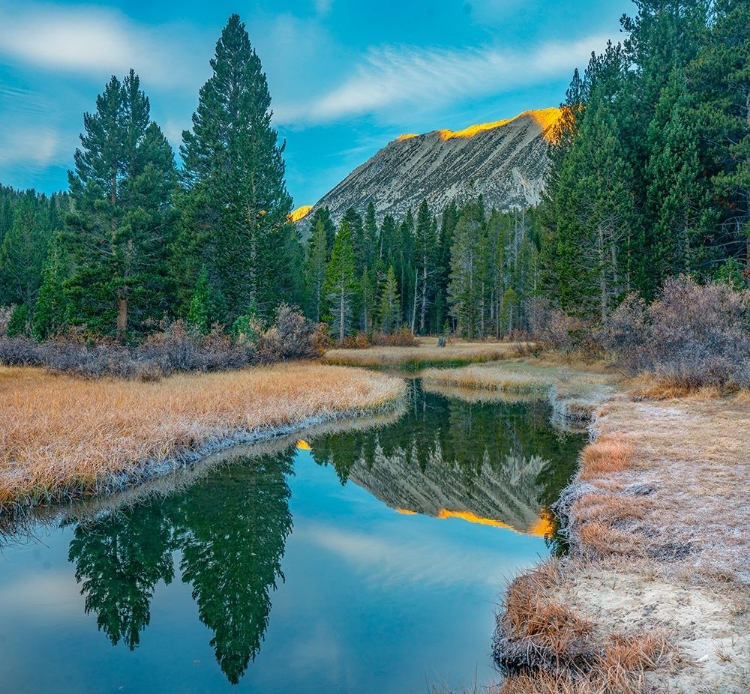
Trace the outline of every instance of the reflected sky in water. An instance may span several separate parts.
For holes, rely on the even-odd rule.
[[[379,430],[329,435],[311,442],[311,451],[300,448],[223,467],[183,491],[73,526],[36,525],[36,540],[7,542],[0,557],[0,678],[5,692],[217,692],[221,691],[403,693],[428,691],[428,684],[469,685],[475,676],[481,685],[494,678],[489,654],[495,604],[504,581],[549,551],[545,537],[438,514],[441,507],[515,526],[540,513],[571,472],[581,437],[561,438],[546,426],[547,411],[538,404],[469,404],[416,390],[414,406],[399,422]],[[472,445],[450,446],[451,431],[467,423],[472,425]],[[414,447],[428,437],[429,458],[417,455]],[[513,436],[500,436],[498,427],[513,431]],[[398,513],[399,506],[419,513]]]

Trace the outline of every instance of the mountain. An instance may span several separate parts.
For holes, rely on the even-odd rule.
[[[533,205],[539,202],[547,163],[546,152],[554,127],[560,116],[560,109],[551,108],[526,112],[512,119],[474,125],[461,131],[437,130],[422,135],[406,134],[394,140],[354,171],[312,207],[300,208],[293,213],[292,219],[299,222],[303,231],[310,212],[322,207],[328,207],[335,222],[339,222],[349,206],[363,212],[369,201],[373,202],[379,222],[387,213],[397,218],[403,217],[410,208],[415,211],[423,199],[427,200],[432,212],[439,215],[451,200],[463,201],[482,194],[486,208],[509,209]]]
[[[540,489],[536,479],[549,463],[538,456],[527,458],[508,455],[499,468],[485,462],[471,480],[467,479],[466,470],[442,460],[438,450],[424,470],[410,461],[406,451],[400,450],[387,457],[380,448],[376,453],[373,466],[361,460],[355,463],[349,471],[349,480],[366,490],[385,504],[401,513],[427,515],[442,519],[455,517],[471,522],[512,529],[518,532],[539,535],[547,534],[551,531],[542,514],[542,508],[538,500]]]

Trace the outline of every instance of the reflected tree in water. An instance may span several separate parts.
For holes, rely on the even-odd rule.
[[[138,506],[122,516],[114,515],[76,527],[69,549],[69,561],[76,563],[76,580],[82,584],[82,593],[85,597],[85,611],[96,613],[98,626],[115,645],[122,640],[131,650],[139,645],[141,632],[150,622],[150,603],[159,579],[169,584],[174,574],[170,523],[160,503],[151,503],[148,507]]]
[[[186,490],[77,527],[68,553],[85,597],[85,611],[96,613],[98,626],[115,645],[123,641],[131,650],[139,645],[141,632],[149,623],[151,601],[158,581],[171,582],[174,576],[173,553],[179,549],[182,580],[190,585],[202,621],[212,632],[211,646],[220,667],[229,682],[237,684],[260,649],[269,621],[272,592],[283,578],[281,562],[292,526],[288,477],[292,473],[293,449],[282,455],[242,461],[214,472]],[[398,422],[384,428],[322,436],[312,442],[312,456],[319,465],[331,464],[343,485],[351,476],[362,485],[365,477],[390,505],[400,508],[402,500],[430,504],[454,502],[487,517],[507,518],[523,531],[536,519],[540,508],[548,507],[571,476],[583,437],[560,437],[548,423],[549,411],[543,404],[468,403],[423,392],[416,382],[409,410]]]
[[[268,624],[271,606],[270,591],[277,587],[277,579],[283,579],[281,564],[287,538],[293,526],[288,504],[291,493],[285,477],[291,471],[292,452],[285,457],[260,458],[247,468],[227,468],[214,474],[191,489],[179,505],[179,545],[182,551],[182,579],[192,585],[192,594],[198,605],[200,619],[214,634],[211,643],[220,666],[230,683],[238,683],[249,663],[257,655]]]
[[[292,526],[289,504],[290,490],[285,477],[291,472],[292,452],[276,457],[265,457],[219,470],[190,488],[165,499],[153,499],[130,510],[77,526],[69,550],[69,561],[76,563],[76,578],[82,585],[86,612],[96,612],[98,626],[116,646],[122,640],[132,650],[140,644],[140,632],[149,624],[151,599],[159,579],[169,584],[174,576],[173,552],[180,549],[182,580],[191,585],[201,621],[213,632],[211,644],[220,667],[230,683],[237,683],[259,651],[268,624],[271,605],[270,593],[283,578],[281,561]]]
[[[508,459],[527,459],[536,456],[548,462],[539,478],[543,488],[539,501],[544,505],[549,504],[549,497],[555,498],[570,478],[583,438],[578,435],[565,435],[553,429],[549,422],[549,408],[545,402],[506,403],[502,402],[486,402],[472,403],[424,392],[419,383],[413,382],[411,403],[405,415],[396,425],[353,433],[333,434],[317,438],[312,443],[312,455],[317,464],[332,464],[343,483],[347,480],[353,466],[358,463],[372,469],[378,449],[385,459],[404,454],[409,463],[424,472],[430,464],[460,466],[468,486],[481,472],[483,465],[488,464],[495,470],[506,466]]]

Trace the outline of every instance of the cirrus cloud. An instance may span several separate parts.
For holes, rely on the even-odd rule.
[[[388,122],[402,123],[405,113],[413,114],[415,110],[425,112],[442,108],[461,99],[474,99],[503,93],[523,85],[528,86],[571,76],[574,67],[585,64],[592,50],[604,48],[606,36],[588,36],[571,42],[547,42],[524,52],[491,47],[446,50],[442,49],[403,47],[387,47],[369,50],[366,57],[342,83],[316,98],[304,102],[279,105],[274,109],[278,122],[296,126],[332,122],[355,116],[374,115]]]

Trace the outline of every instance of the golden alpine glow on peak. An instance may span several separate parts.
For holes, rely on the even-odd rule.
[[[462,130],[454,131],[446,129],[442,129],[437,131],[442,141],[453,139],[462,138],[469,139],[484,131],[491,130],[505,126],[522,118],[528,117],[538,124],[542,131],[545,138],[549,141],[551,140],[551,128],[559,121],[561,114],[560,108],[547,108],[549,109],[533,110],[527,111],[513,118],[480,124],[476,124]]]
[[[419,514],[415,511],[410,510],[401,508],[396,508],[397,513],[398,513],[402,515],[417,515]]]
[[[313,207],[312,205],[306,205],[298,208],[292,212],[288,216],[288,221],[293,223],[305,218],[309,214]]]
[[[511,530],[518,532],[517,530],[510,525],[497,520],[480,517],[469,511],[452,511],[445,509],[440,509],[437,514],[437,518],[442,519],[458,518],[468,522],[482,525],[486,525]]]
[[[419,137],[419,135],[418,134],[410,133],[406,133],[408,134],[403,134],[397,138],[397,141],[402,141]]]

